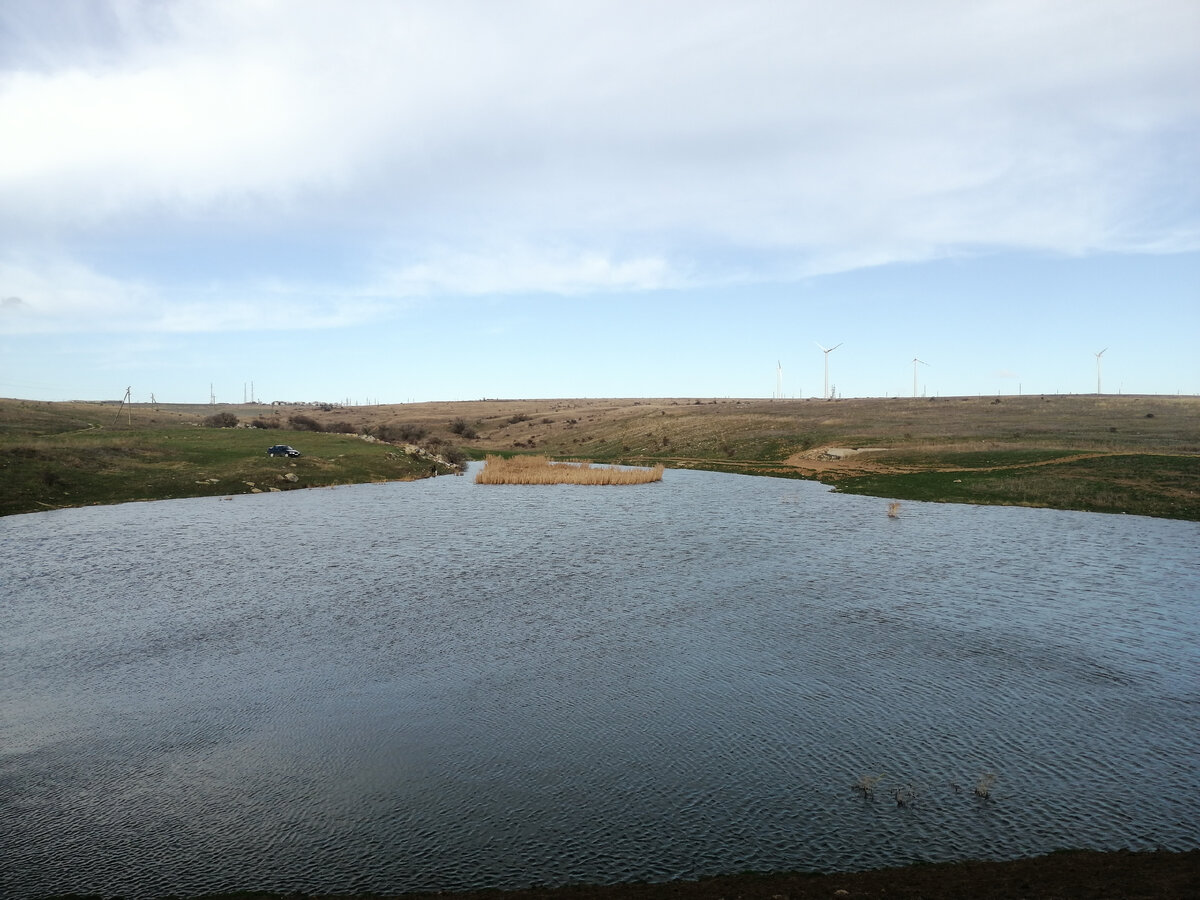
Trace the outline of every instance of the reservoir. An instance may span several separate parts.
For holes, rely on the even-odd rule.
[[[341,893],[676,879],[753,869],[853,870],[919,861],[1019,857],[1065,848],[1189,849],[1200,845],[1200,523],[1073,512],[906,502],[893,520],[884,499],[838,495],[815,483],[670,469],[660,484],[624,487],[475,485],[471,477],[79,509],[0,518],[0,895],[16,899],[71,892],[135,898],[239,889]],[[854,785],[881,775],[870,793]]]

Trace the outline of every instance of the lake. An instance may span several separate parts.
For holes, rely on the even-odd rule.
[[[245,888],[350,893],[672,879],[751,869],[849,870],[927,860],[1018,857],[1068,847],[1183,850],[1200,846],[1200,524],[1073,512],[905,502],[894,520],[884,499],[837,495],[814,483],[669,469],[661,484],[622,487],[474,485],[472,477],[58,511],[0,518],[0,896],[19,898],[70,892],[141,897]],[[863,775],[884,775],[869,796],[852,788]],[[987,773],[996,776],[986,799],[972,791]]]

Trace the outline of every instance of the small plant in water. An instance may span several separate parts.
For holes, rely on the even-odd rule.
[[[977,781],[973,791],[974,794],[984,799],[989,799],[992,785],[996,781],[997,777],[994,773],[983,773]]]
[[[853,789],[859,792],[865,797],[873,796],[874,787],[885,777],[885,773],[881,773],[876,775],[865,774],[861,776],[853,786]]]
[[[902,807],[909,805],[918,798],[918,792],[914,784],[910,783],[908,785],[898,788],[894,794],[897,806]]]
[[[901,504],[899,501],[893,501],[889,503],[887,514],[889,517],[894,519],[899,517],[899,515]]]

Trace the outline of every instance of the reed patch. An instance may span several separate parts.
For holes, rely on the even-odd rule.
[[[544,456],[516,456],[508,458],[488,454],[484,467],[476,476],[476,484],[576,484],[599,485],[640,484],[662,481],[664,467],[660,464],[650,468],[623,468],[615,466],[595,466],[588,462],[555,462]]]

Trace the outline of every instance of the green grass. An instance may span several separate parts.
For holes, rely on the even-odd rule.
[[[347,435],[190,427],[121,430],[102,428],[47,435],[0,437],[0,478],[4,483],[0,514],[10,514],[54,508],[157,499],[209,496],[424,477],[434,468],[428,460],[408,457],[395,446],[368,442]],[[266,455],[268,445],[288,441],[305,455],[297,459],[271,458]]]
[[[837,480],[836,485],[841,492],[901,499],[1000,505],[1019,505],[1113,513],[1122,513],[1200,521],[1200,457],[1147,454],[1124,454],[1043,465],[994,469],[986,471],[930,471],[891,475],[871,475]]]
[[[1056,449],[1008,449],[995,448],[981,451],[944,451],[932,452],[913,449],[887,452],[886,458],[888,462],[900,465],[933,466],[948,468],[979,469],[997,466],[1015,466],[1037,464],[1075,455],[1080,451]]]

